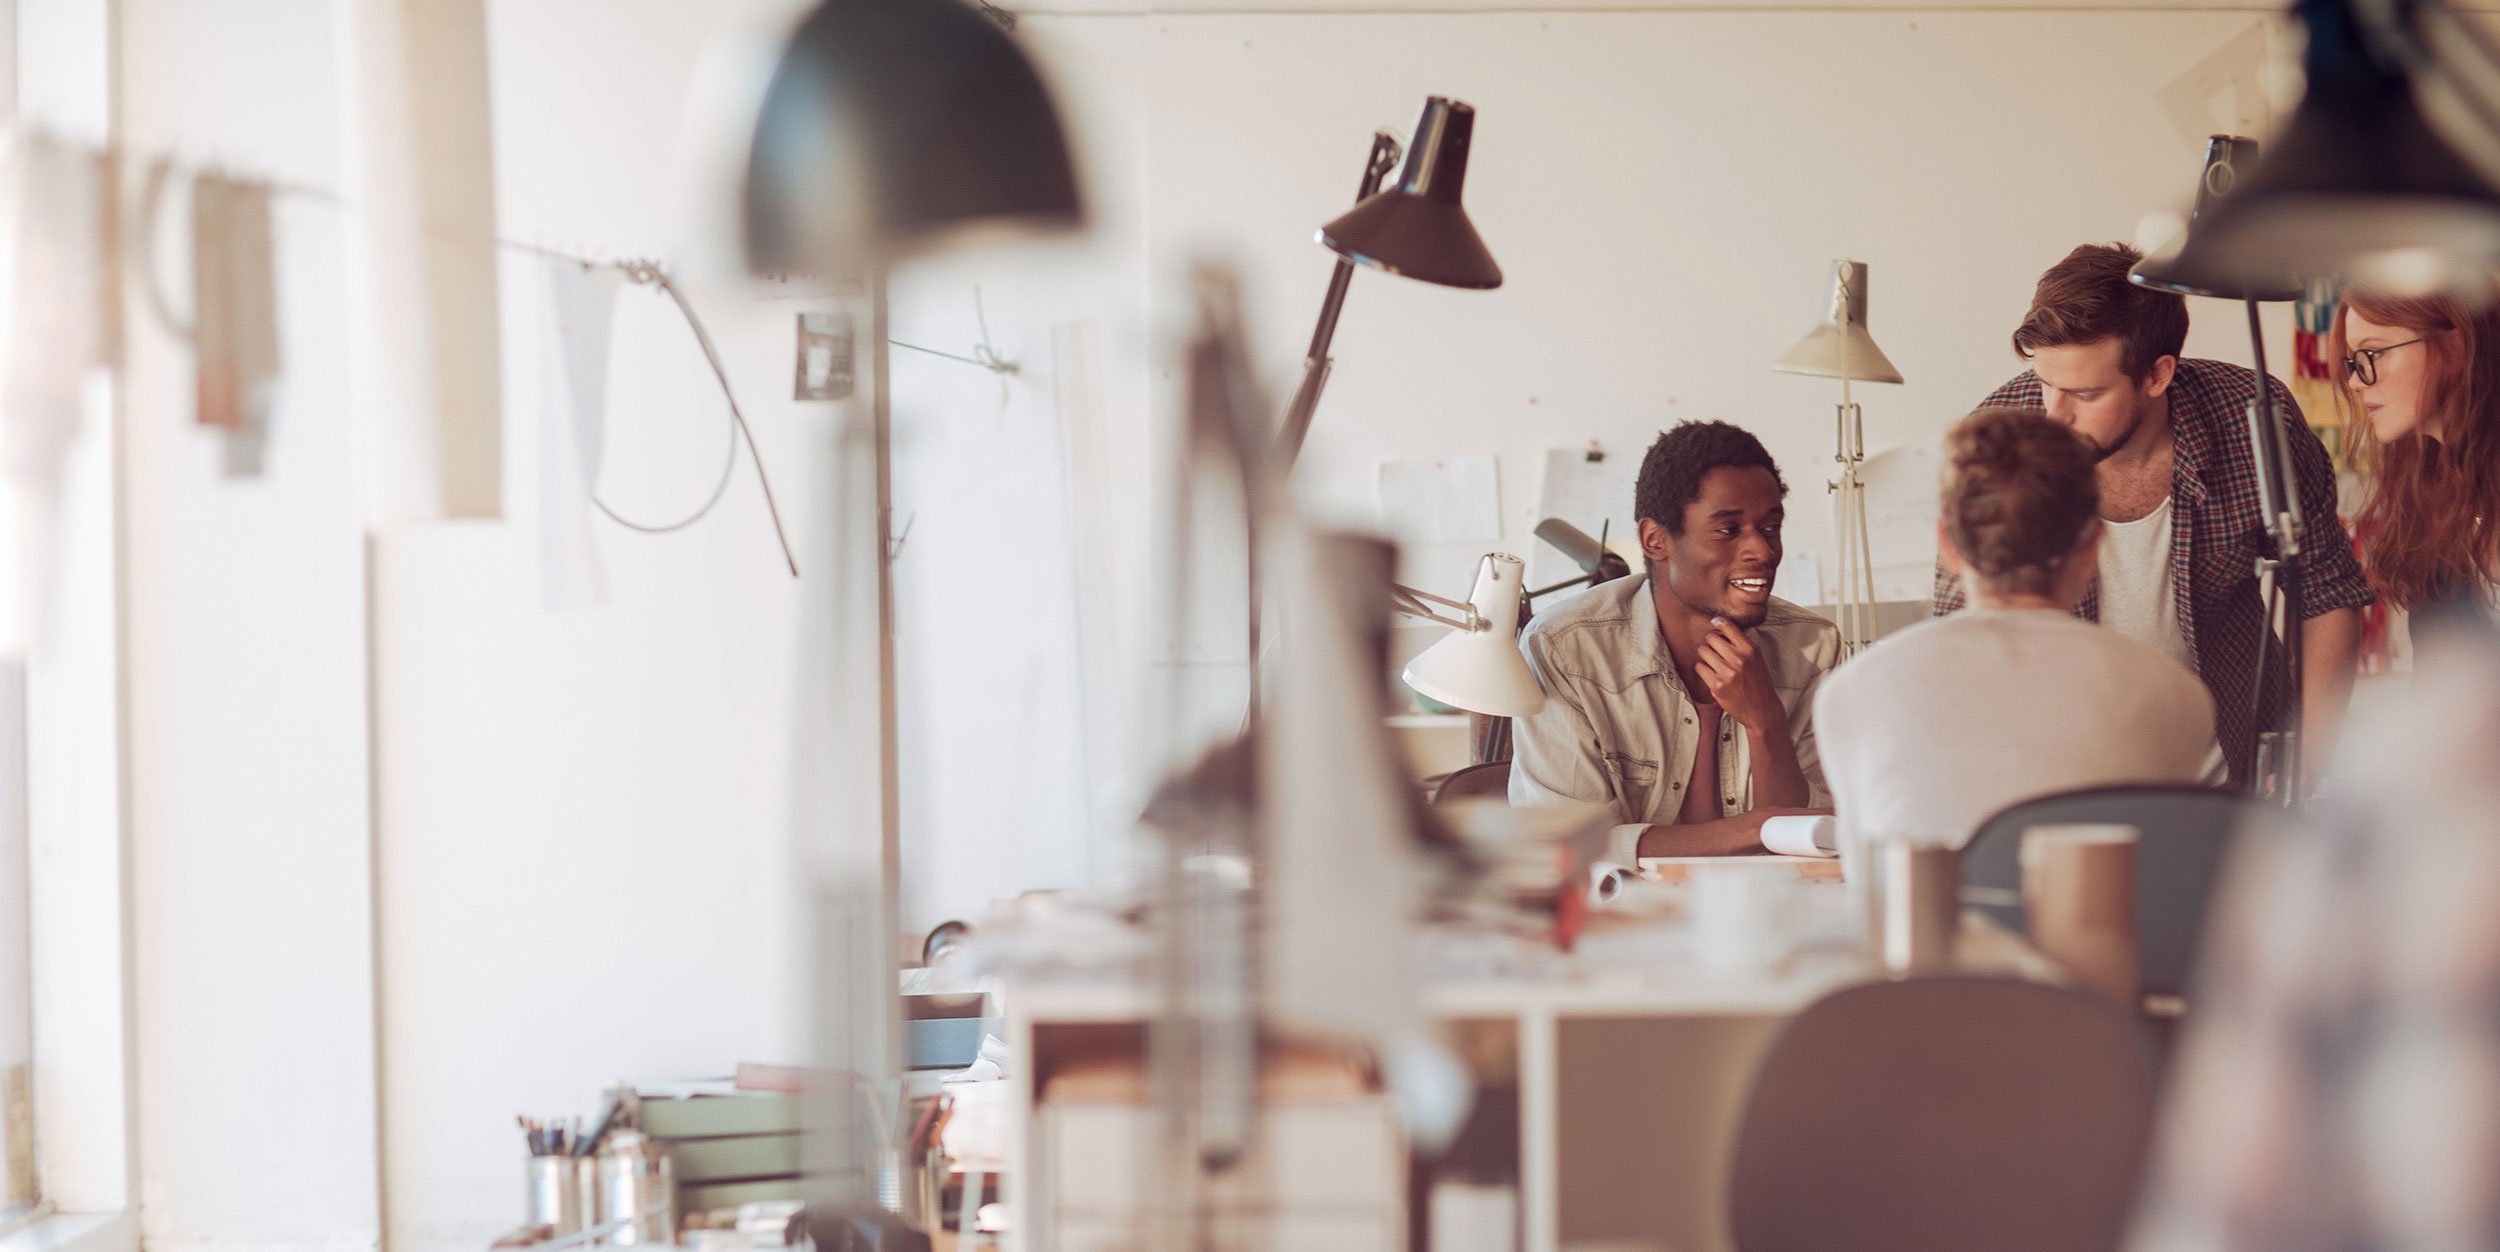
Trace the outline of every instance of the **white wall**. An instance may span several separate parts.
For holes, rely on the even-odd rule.
[[[895,351],[897,482],[907,924],[974,914],[993,896],[1111,874],[1129,851],[1119,819],[1149,775],[1148,708],[1162,680],[1238,692],[1239,656],[1148,637],[1155,498],[1186,260],[1208,250],[1238,260],[1274,396],[1287,394],[1329,266],[1311,231],[1345,206],[1371,127],[1408,127],[1425,93],[1457,94],[1481,109],[1468,200],[1510,284],[1470,294],[1359,274],[1300,486],[1323,513],[1370,521],[1378,461],[1446,453],[1500,458],[1505,549],[1527,552],[1542,450],[1596,440],[1627,456],[1678,417],[1725,416],[1762,432],[1799,492],[1796,547],[1820,547],[1829,391],[1766,367],[1818,315],[1830,257],[1874,264],[1875,332],[1912,381],[1865,393],[1871,445],[1928,439],[2015,366],[2003,342],[2038,270],[2078,241],[2122,237],[2185,189],[2196,154],[2155,93],[2260,18],[2252,12],[1902,11],[1029,13],[1023,25],[1071,120],[1097,219],[1088,237],[956,254],[894,275],[893,336],[957,353],[977,342],[972,286],[1012,378]],[[609,1078],[695,1075],[800,1053],[803,967],[785,812],[797,600],[743,457],[721,508],[686,533],[648,538],[599,523],[610,601],[556,614],[539,600],[537,447],[547,373],[541,262],[514,255],[503,266],[506,520],[361,535],[336,208],[300,200],[283,211],[288,387],[267,481],[224,482],[187,414],[186,357],[157,330],[136,325],[130,383],[130,730],[145,1178],[152,1237],[169,1245],[474,1247],[519,1215],[514,1113],[583,1114]],[[502,233],[592,255],[677,255],[692,184],[677,146],[706,37],[784,10],[781,1],[504,0],[489,9]],[[337,178],[338,13],[326,0],[123,0],[128,141],[323,186]],[[700,502],[726,438],[716,389],[684,329],[652,292],[622,297],[603,494],[629,516],[668,517]],[[799,448],[824,411],[789,399],[793,316],[814,302],[696,286],[791,520],[809,505]],[[1456,589],[1480,544],[1410,552],[1409,580]],[[2200,307],[2196,350],[2238,357],[2226,309]],[[1099,403],[1072,408],[1068,365],[1091,343]]]
[[[916,933],[952,916],[976,922],[990,901],[1027,889],[1084,885],[1118,873],[1128,857],[1123,823],[1138,801],[1131,721],[1149,688],[1141,658],[1153,536],[1148,475],[1159,466],[1145,414],[1159,376],[1146,325],[1145,31],[1134,23],[1029,22],[1026,42],[1047,67],[1085,184],[1092,229],[1080,237],[977,249],[913,263],[893,277],[891,338],[965,356],[979,339],[975,286],[995,349],[1018,369],[1008,377],[901,348],[892,352],[898,527],[911,526],[895,566],[904,754],[904,926]],[[1090,388],[1074,372],[1088,367],[1098,375]]]
[[[1328,268],[1309,232],[1340,209],[1372,126],[1408,127],[1425,94],[1455,95],[1480,109],[1467,191],[1471,213],[1509,276],[1501,290],[1473,294],[1359,274],[1337,342],[1339,363],[1299,473],[1319,507],[1357,519],[1370,515],[1382,459],[1491,453],[1501,459],[1504,545],[1528,553],[1543,450],[1594,440],[1636,458],[1659,429],[1687,417],[1728,419],[1761,433],[1797,490],[1791,546],[1823,550],[1831,532],[1819,489],[1828,460],[1832,385],[1772,373],[1768,364],[1819,317],[1833,256],[1871,263],[1875,334],[1910,382],[1862,389],[1870,450],[1931,438],[2018,366],[2005,343],[2039,271],[2076,243],[2129,237],[2146,210],[2172,206],[2192,183],[2197,154],[2155,100],[2162,86],[2258,20],[2247,13],[1877,12],[1572,13],[1154,18],[1149,155],[1156,293],[1173,290],[1177,247],[1193,237],[1236,240],[1255,300],[1253,320],[1280,390],[1288,384]],[[1479,544],[1409,552],[1407,572],[1437,588],[1463,588]],[[2195,351],[2246,358],[2224,306],[2201,308]],[[2265,119],[2216,116],[2215,125],[2261,126]]]
[[[126,734],[137,1011],[140,1187],[146,1240],[158,1246],[369,1247],[377,1234],[373,928],[366,758],[365,571],[355,433],[347,422],[341,220],[334,206],[292,197],[277,207],[280,321],[286,376],[263,479],[223,479],[214,436],[193,424],[190,355],[126,283],[124,531]],[[335,185],[338,162],[331,6],[319,0],[256,0],[210,9],[169,0],[126,0],[117,14],[118,133],[128,150],[318,187]],[[157,274],[176,310],[188,309],[188,251],[175,227],[186,204],[168,201]]]
[[[800,938],[783,810],[797,587],[783,565],[744,453],[720,507],[683,533],[648,537],[598,523],[609,602],[559,614],[541,605],[538,530],[538,430],[548,373],[544,261],[510,255],[503,266],[507,518],[503,523],[410,528],[377,542],[376,665],[387,1239],[396,1247],[473,1246],[519,1220],[517,1113],[588,1116],[610,1080],[725,1074],[734,1062],[801,1057]],[[503,235],[599,257],[671,254],[679,111],[707,36],[740,15],[718,6],[532,2],[490,8],[498,197]],[[712,487],[728,431],[719,390],[685,325],[655,290],[630,288],[620,296],[601,495],[624,516],[653,521],[684,516]],[[747,301],[695,291],[730,370],[788,520],[804,518],[811,487],[796,471],[801,418],[788,393],[796,303]]]

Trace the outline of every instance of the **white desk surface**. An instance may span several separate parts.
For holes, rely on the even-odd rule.
[[[1518,1195],[1523,1252],[1554,1252],[1608,1224],[1644,1223],[1651,1243],[1699,1252],[1725,1252],[1724,1172],[1744,1081],[1779,1020],[1841,986],[1885,976],[1864,954],[1836,944],[1804,948],[1778,972],[1738,975],[1709,972],[1674,941],[1686,924],[1674,917],[1583,938],[1583,959],[1554,958],[1551,977],[1443,978],[1426,982],[1425,1010],[1438,1019],[1515,1022],[1520,1133]],[[1033,1106],[1036,1028],[1152,1021],[1158,1007],[1152,986],[1132,975],[1005,978],[996,989],[1017,1061],[1009,1072],[1019,1117]],[[1993,920],[1966,910],[1957,943],[1956,968],[2062,982],[2059,968]],[[1013,1252],[1033,1252],[1033,1185],[1009,1191],[1016,1218],[1006,1243]],[[1009,1171],[1031,1183],[1036,1147],[1029,1120],[1013,1135]],[[1648,1112],[1633,1153],[1606,1131],[1629,1101]],[[1811,884],[1801,894],[1826,922],[1846,904],[1839,884]],[[1630,1160],[1644,1172],[1619,1186],[1587,1176]],[[1624,1091],[1610,1073],[1675,1089]],[[1597,1076],[1577,1072],[1591,1056],[1602,1057]]]
[[[1679,961],[1642,969],[1616,960],[1567,966],[1561,978],[1518,977],[1435,980],[1425,987],[1424,1006],[1435,1017],[1456,1018],[1545,1014],[1569,1016],[1707,1016],[1784,1015],[1841,986],[1885,976],[1865,955],[1827,947],[1803,949],[1777,972],[1721,973]],[[1140,1021],[1155,1015],[1157,1005],[1152,986],[1123,976],[1008,979],[993,990],[1006,1014],[1031,1021],[1060,1023]],[[1975,911],[1965,911],[1956,952],[1956,968],[1964,972],[1992,972],[2047,981],[2064,981],[2060,967],[1993,920]],[[1837,886],[1813,885],[1810,891],[1837,895]]]

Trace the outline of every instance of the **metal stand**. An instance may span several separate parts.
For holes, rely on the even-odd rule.
[[[1308,351],[1302,378],[1289,404],[1278,440],[1282,464],[1289,466],[1297,460],[1333,363],[1330,352],[1336,326],[1354,273],[1354,262],[1342,256],[1337,259]],[[1401,143],[1385,130],[1374,134],[1356,199],[1358,204],[1377,193],[1388,174],[1395,170],[1403,155]]]
[[[2304,598],[2301,536],[2303,521],[2296,475],[2269,381],[2257,301],[2245,301],[2258,388],[2247,412],[2249,447],[2256,471],[2261,513],[2270,551],[2257,560],[2256,571],[2267,591],[2251,695],[2252,759],[2257,793],[2288,808],[2303,795],[2301,644]],[[2271,732],[2261,723],[2268,672],[2269,650],[2278,616],[2282,623],[2282,644],[2287,677],[2282,723]]]
[[[1837,592],[1834,600],[1845,656],[1853,656],[1871,645],[1875,637],[1872,570],[1864,487],[1860,471],[1864,459],[1861,408],[1851,399],[1851,379],[1841,378],[1842,398],[1836,410],[1836,463],[1841,467],[1837,478],[1829,484],[1834,500],[1839,558]]]

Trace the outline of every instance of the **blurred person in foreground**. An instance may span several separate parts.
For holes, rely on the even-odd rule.
[[[1971,413],[1949,433],[1938,530],[1940,557],[1968,592],[1968,609],[1902,630],[1835,672],[1823,685],[1814,713],[1843,839],[1906,839],[1960,847],[1986,817],[2015,802],[2063,790],[2130,783],[2195,783],[2205,768],[2215,733],[2211,698],[2193,673],[2162,649],[2073,615],[2096,581],[2101,530],[2095,450],[2085,438],[2036,409],[1997,409]]]
[[[2389,707],[2357,721],[2346,743],[2354,786],[2309,806],[2292,825],[2254,831],[2239,843],[2218,899],[2134,1239],[2134,1252],[2500,1249],[2500,907],[2500,638],[2477,626],[2427,635],[2417,652],[2417,680]]]

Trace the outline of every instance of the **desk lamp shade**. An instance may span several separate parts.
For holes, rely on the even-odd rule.
[[[2304,292],[2299,278],[2287,270],[2279,273],[2236,276],[2216,268],[2211,248],[2205,245],[2203,224],[2255,169],[2260,152],[2256,140],[2232,135],[2209,136],[2188,230],[2163,250],[2143,260],[2130,272],[2130,281],[2140,286],[2182,294],[2268,302],[2298,299]]]
[[[1868,333],[1868,265],[1859,261],[1835,260],[1830,303],[1824,322],[1775,360],[1773,369],[1786,373],[1861,381],[1900,383],[1904,378]]]
[[[1403,672],[1404,681],[1420,694],[1453,707],[1496,716],[1530,716],[1542,709],[1545,696],[1519,649],[1517,635],[1524,565],[1517,557],[1496,553],[1484,556],[1468,599],[1486,628],[1479,630],[1458,629],[1413,658]]]
[[[801,21],[785,48],[767,89],[749,155],[742,206],[748,264],[758,272],[845,272],[862,257],[925,249],[939,236],[973,226],[1069,227],[1082,220],[1076,183],[1058,113],[1032,64],[997,22],[960,0],[826,0]]]
[[[1319,230],[1319,242],[1353,261],[1410,278],[1451,287],[1485,289],[1500,287],[1503,274],[1463,209],[1462,198],[1475,113],[1471,105],[1441,97],[1428,97],[1395,185],[1370,196]]]
[[[2279,287],[2286,274],[2331,277],[2396,292],[2469,291],[2500,263],[2500,195],[2435,131],[2417,103],[2411,81],[2394,59],[2373,49],[2351,0],[2301,0],[2294,10],[2308,31],[2305,94],[2264,159],[2233,194],[2205,214],[2193,233],[2198,283],[2228,292]]]

